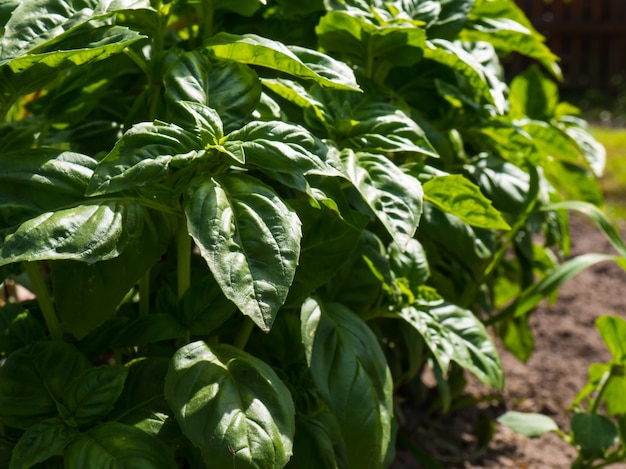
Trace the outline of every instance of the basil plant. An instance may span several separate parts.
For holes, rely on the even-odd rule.
[[[600,258],[561,262],[570,245],[566,209],[596,210],[603,202],[596,180],[603,167],[604,153],[572,106],[558,101],[560,72],[555,57],[512,0],[0,0],[0,279],[7,293],[0,311],[0,466],[12,468],[383,468],[393,462],[400,404],[424,390],[423,372],[434,372],[443,410],[455,399],[450,379],[464,369],[495,389],[504,386],[501,364],[487,325],[522,359],[533,351],[527,316],[542,298],[553,293],[562,279]],[[500,60],[515,51],[531,58],[535,64],[508,84]]]

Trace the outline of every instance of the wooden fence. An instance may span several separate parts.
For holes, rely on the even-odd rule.
[[[516,0],[517,5],[523,9],[533,24],[547,39],[547,43],[553,52],[561,58],[560,64],[566,80],[563,86],[572,89],[594,88],[608,90],[621,86],[626,86],[626,0]],[[515,57],[510,64],[512,72],[518,72],[526,64],[522,58]]]

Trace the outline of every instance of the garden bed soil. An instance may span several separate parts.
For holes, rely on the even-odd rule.
[[[530,321],[535,339],[535,352],[525,365],[499,346],[506,379],[506,389],[503,393],[495,394],[470,377],[467,392],[472,396],[485,401],[447,417],[437,424],[445,431],[467,442],[464,462],[445,462],[444,467],[457,469],[502,469],[506,468],[527,469],[568,469],[577,452],[552,432],[534,440],[519,436],[504,426],[496,424],[494,436],[486,450],[479,450],[468,429],[483,416],[495,417],[509,410],[543,413],[553,418],[563,430],[569,428],[568,406],[587,381],[587,371],[590,363],[607,361],[610,356],[594,325],[595,318],[608,314],[626,317],[626,273],[614,263],[604,262],[594,266],[570,280],[561,288],[557,302],[551,306],[543,304],[533,313]],[[613,248],[593,224],[581,218],[572,217],[572,255],[590,252],[614,253]],[[416,462],[400,444],[393,469],[420,469],[426,467]],[[427,449],[445,454],[445,449],[432,438],[415,436],[416,440]],[[615,468],[626,468],[626,463],[609,466]],[[412,416],[411,409],[406,409],[407,415]],[[447,456],[453,456],[449,450]]]

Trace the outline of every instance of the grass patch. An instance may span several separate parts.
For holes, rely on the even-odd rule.
[[[601,187],[605,195],[606,207],[606,211],[611,218],[621,221],[626,220],[626,129],[618,128],[592,127],[592,133],[597,140],[605,146],[607,153],[607,159],[604,174],[600,181]]]

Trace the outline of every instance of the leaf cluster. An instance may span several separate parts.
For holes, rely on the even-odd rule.
[[[497,389],[504,385],[502,369],[487,323],[522,360],[532,352],[533,340],[526,320],[535,305],[581,268],[608,257],[588,256],[558,266],[570,247],[566,208],[591,212],[607,235],[614,230],[597,208],[603,201],[595,179],[603,169],[604,153],[572,106],[559,102],[557,60],[512,0],[331,0],[304,2],[296,0],[6,0],[0,8],[0,280],[18,283],[35,294],[29,301],[1,304],[0,465],[12,468],[102,467],[381,468],[392,463],[398,427],[397,402],[409,398],[424,407],[448,409],[460,391],[448,377],[463,368]],[[512,52],[524,53],[538,62],[507,85],[499,59]],[[438,389],[430,391],[421,380],[427,369],[435,373]]]

